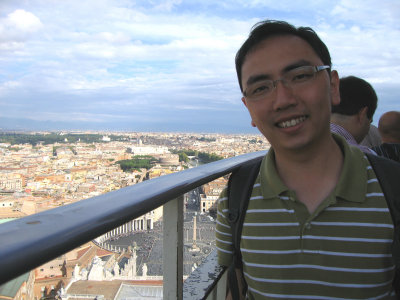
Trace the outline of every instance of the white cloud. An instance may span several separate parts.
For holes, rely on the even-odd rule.
[[[332,11],[332,16],[341,20],[349,21],[355,24],[359,24],[371,26],[378,26],[381,24],[389,24],[389,26],[393,26],[392,29],[395,29],[394,25],[397,23],[400,16],[400,3],[397,1],[385,1],[363,0],[340,0],[335,6]]]
[[[22,9],[17,9],[11,13],[5,18],[0,19],[0,40],[5,41],[13,40],[18,41],[26,39],[29,35],[41,29],[43,25],[38,17],[36,17],[33,13],[26,11]]]
[[[96,35],[99,39],[99,41],[110,42],[108,43],[117,44],[125,44],[129,42],[130,41],[130,37],[126,34],[121,32],[111,33],[113,32],[101,32]]]
[[[334,63],[340,74],[360,76],[372,81],[397,83],[400,73],[400,69],[392,66],[400,65],[400,35],[397,24],[400,10],[398,1],[347,0],[339,1],[316,0],[304,2],[282,1],[223,1],[201,0],[186,1],[176,0],[154,1],[72,0],[66,1],[50,0],[14,1],[0,2],[0,75],[1,95],[12,95],[17,90],[24,95],[16,98],[37,103],[38,110],[54,110],[64,106],[90,114],[96,109],[105,111],[111,102],[115,110],[133,111],[139,107],[147,112],[167,105],[171,108],[178,107],[202,111],[219,110],[241,102],[234,66],[234,55],[255,22],[267,18],[284,19],[297,25],[307,25],[315,29],[329,47]],[[65,99],[52,105],[44,105],[42,93],[57,93],[57,97]],[[76,100],[72,106],[67,100],[69,96]]]
[[[18,9],[13,12],[9,14],[7,19],[6,22],[10,23],[10,27],[14,26],[17,29],[23,32],[27,32],[29,33],[34,32],[40,29],[42,26],[40,19],[30,12],[28,12],[22,9]]]
[[[163,1],[151,1],[155,7],[156,10],[167,11],[171,11],[173,8],[182,3],[182,0],[165,0]]]

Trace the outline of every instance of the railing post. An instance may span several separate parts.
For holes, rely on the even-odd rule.
[[[183,194],[177,198],[166,203],[163,208],[163,299],[170,300],[182,300],[183,290]]]

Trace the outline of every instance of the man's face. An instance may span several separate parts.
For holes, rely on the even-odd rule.
[[[268,140],[276,151],[299,151],[328,138],[330,133],[329,126],[331,104],[339,104],[338,79],[337,73],[333,71],[330,79],[328,71],[324,70],[317,73],[314,78],[310,80],[295,91],[279,82],[275,90],[267,98],[256,101],[252,101],[243,96],[242,100],[252,117],[252,122]],[[242,81],[243,89],[246,90],[248,83],[256,78],[278,79],[288,71],[301,66],[320,66],[324,64],[308,43],[296,36],[290,35],[270,37],[262,42],[248,53],[242,67]]]

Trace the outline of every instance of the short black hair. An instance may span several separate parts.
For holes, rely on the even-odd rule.
[[[353,76],[348,76],[340,79],[339,89],[340,93],[340,104],[332,106],[332,113],[336,113],[344,115],[354,115],[358,113],[363,107],[368,107],[367,116],[371,121],[377,107],[377,103],[378,99],[375,91],[371,85],[366,81],[360,78]]]
[[[263,41],[273,36],[284,35],[292,35],[300,37],[310,45],[322,61],[324,65],[331,67],[331,59],[329,51],[327,47],[318,36],[312,28],[308,27],[296,27],[284,21],[266,20],[257,23],[253,26],[248,38],[247,39],[238,51],[235,58],[236,70],[240,88],[243,93],[243,89],[241,81],[242,71],[242,66],[245,60],[246,56],[252,49]]]

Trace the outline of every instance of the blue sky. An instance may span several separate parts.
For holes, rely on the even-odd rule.
[[[379,98],[378,108],[374,118],[376,123],[382,113],[389,110],[400,110],[400,1],[346,0],[342,1],[322,0],[300,1],[236,0],[228,1],[186,0],[147,1],[119,0],[0,0],[0,128],[27,130],[86,130],[257,133],[250,125],[250,118],[242,103],[234,66],[234,54],[246,38],[252,25],[265,18],[284,20],[298,26],[310,26],[319,34],[330,50],[334,67],[341,76],[353,75],[364,78],[374,86]]]

